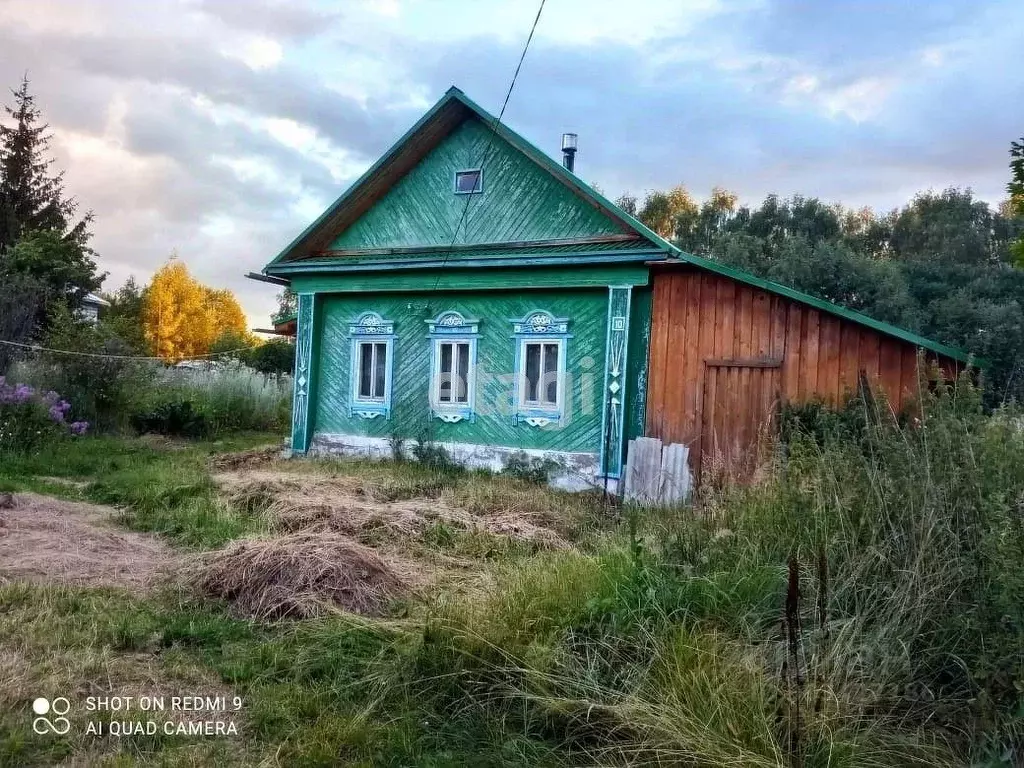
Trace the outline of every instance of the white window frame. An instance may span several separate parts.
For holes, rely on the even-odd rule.
[[[349,323],[349,335],[351,339],[349,362],[350,371],[349,410],[350,416],[371,419],[381,416],[388,420],[391,413],[395,344],[394,323],[384,319],[376,312],[364,312],[353,322]],[[360,394],[362,352],[361,347],[366,344],[383,344],[385,348],[384,381],[384,397],[371,396],[366,398]],[[376,390],[373,386],[376,366],[373,366],[373,375],[371,379],[371,390]]]
[[[358,339],[354,343],[355,354],[353,360],[356,382],[352,400],[357,403],[386,403],[390,368],[390,355],[389,344],[385,341],[373,339]],[[378,368],[376,359],[378,347],[383,347],[385,358],[383,369],[382,393],[380,396],[372,395],[366,396],[361,393],[363,351],[364,347],[370,347],[371,363],[371,375],[370,386],[371,392],[376,391],[375,381]]]
[[[514,396],[514,406],[513,425],[523,421],[530,426],[541,427],[564,419],[569,396],[567,389],[569,382],[567,373],[568,363],[569,341],[572,337],[568,330],[570,319],[556,317],[544,310],[535,310],[521,318],[512,320],[515,343]],[[558,359],[556,371],[556,400],[555,404],[527,401],[526,355],[527,345],[532,343],[545,344],[556,344],[558,348]],[[543,373],[543,351],[539,365]]]
[[[467,168],[456,170],[453,175],[453,192],[458,195],[481,194],[484,190],[484,174],[482,168]],[[468,174],[473,173],[478,174],[478,182],[475,189],[467,191],[460,191],[458,184],[459,176],[463,174]]]
[[[518,372],[518,391],[519,397],[518,404],[520,411],[541,411],[561,414],[564,401],[565,371],[565,351],[566,347],[565,340],[561,338],[522,338],[519,342],[519,358],[521,362]],[[544,345],[555,345],[557,349],[557,360],[554,374],[556,378],[556,398],[554,403],[550,403],[543,400],[535,401],[526,400],[528,390],[527,367],[527,349],[529,345],[541,345],[540,366],[540,381],[537,387],[546,391],[546,387],[549,382],[545,381],[544,364]]]
[[[475,419],[478,324],[478,320],[466,317],[456,310],[446,310],[433,319],[427,320],[431,342],[431,376],[429,394],[429,402],[432,416],[449,423]],[[465,379],[467,402],[444,402],[440,401],[441,377],[441,344],[467,344],[469,348],[468,367]],[[456,368],[456,357],[453,350],[453,368]]]

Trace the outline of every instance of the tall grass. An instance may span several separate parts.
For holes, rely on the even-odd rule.
[[[963,382],[953,391],[927,397],[916,422],[903,426],[879,403],[861,400],[859,426],[810,431],[794,428],[773,472],[757,485],[707,491],[689,511],[633,512],[629,530],[607,541],[594,555],[552,554],[512,565],[494,590],[475,603],[447,604],[426,638],[433,680],[444,679],[452,701],[475,701],[544,734],[553,732],[593,760],[761,765],[1019,764],[1024,758],[1024,434],[1011,412],[983,416],[977,391]]]
[[[1018,412],[982,413],[977,391],[964,381],[955,390],[925,397],[916,419],[904,424],[871,398],[855,402],[841,418],[790,419],[774,463],[755,485],[708,488],[686,508],[623,510],[621,522],[576,507],[584,502],[498,478],[448,473],[408,464],[313,462],[295,471],[344,472],[353,467],[380,502],[430,495],[486,513],[512,506],[533,516],[559,509],[574,520],[564,531],[578,547],[489,560],[478,587],[463,585],[403,618],[384,621],[343,617],[275,625],[253,625],[229,619],[214,605],[148,602],[118,609],[118,647],[157,645],[202,662],[245,697],[253,748],[270,764],[685,765],[805,766],[1016,765],[1024,763],[1024,434]],[[213,504],[202,442],[163,456],[134,444],[120,452],[98,440],[94,451],[21,458],[19,466],[0,467],[0,480],[30,474],[103,475],[82,494],[126,507],[125,522],[204,548],[260,530],[253,516]],[[37,589],[17,609],[5,605],[10,627],[39,636],[39,653],[48,652],[52,625],[87,621],[69,608],[47,620]],[[22,630],[33,619],[41,624],[34,634]]]
[[[197,410],[205,414],[214,433],[242,430],[285,430],[289,422],[293,381],[290,376],[266,375],[240,364],[224,364],[197,370],[173,368],[164,368],[156,372],[150,399],[161,402],[177,399],[191,401]]]

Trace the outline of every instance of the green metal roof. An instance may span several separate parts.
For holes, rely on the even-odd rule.
[[[719,262],[684,252],[630,215],[552,158],[487,112],[453,85],[440,100],[325,211],[263,269],[265,273],[286,274],[299,271],[282,262],[326,221],[412,137],[435,118],[442,109],[454,101],[459,102],[492,128],[495,133],[573,189],[582,197],[644,238],[634,247],[623,243],[580,246],[545,246],[530,254],[528,248],[504,249],[498,243],[492,248],[477,248],[470,253],[460,253],[453,249],[443,257],[442,263],[456,262],[465,267],[468,261],[477,267],[483,261],[504,267],[510,259],[523,259],[525,265],[539,258],[552,258],[560,255],[602,259],[601,256],[630,258],[631,254],[649,253],[648,263],[667,265],[685,263],[785,297],[945,356],[984,367],[985,361],[960,349],[931,340],[910,331]],[[323,259],[301,258],[302,271],[330,271],[346,265],[356,269],[387,268],[380,261],[370,258],[358,261],[347,255],[343,258]],[[425,259],[411,258],[404,262],[411,266],[436,266],[439,255],[435,252]]]

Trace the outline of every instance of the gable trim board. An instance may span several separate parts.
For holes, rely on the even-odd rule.
[[[466,290],[497,291],[552,288],[606,288],[610,285],[648,285],[649,269],[641,264],[606,264],[581,269],[568,266],[548,266],[543,268],[521,269],[520,265],[481,269],[468,268],[464,265],[440,267],[429,270],[412,270],[396,272],[321,273],[295,276],[292,280],[293,291],[313,293],[414,292],[432,289],[438,291],[455,291]]]
[[[399,260],[382,260],[360,261],[353,259],[351,263],[340,264],[322,261],[290,263],[279,267],[277,274],[287,275],[355,273],[409,269],[431,269],[450,266],[478,267],[544,266],[596,264],[645,263],[660,254],[656,251],[639,250],[630,252],[586,252],[565,256],[556,254],[530,255],[511,255],[507,251],[491,256],[478,256],[470,258],[463,253],[447,259],[427,258],[415,258]]]

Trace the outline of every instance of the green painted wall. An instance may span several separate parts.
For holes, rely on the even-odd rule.
[[[490,243],[585,236],[622,232],[619,226],[501,138],[496,138],[491,130],[476,118],[466,121],[391,188],[389,192],[332,243],[331,248],[375,248],[450,244],[467,205],[467,196],[453,193],[455,171],[483,166],[483,193],[468,195],[469,208],[455,243]]]
[[[318,359],[318,389],[314,398],[315,432],[388,437],[393,434],[415,439],[427,428],[431,440],[566,451],[599,452],[608,289],[572,290],[493,291],[483,296],[474,292],[419,293],[323,296],[321,344]],[[511,393],[515,346],[510,319],[522,317],[534,310],[545,310],[570,320],[567,356],[568,394],[565,424],[540,427],[511,423]],[[430,348],[427,320],[450,308],[479,320],[478,362],[475,421],[450,424],[430,418],[428,397]],[[367,419],[349,415],[350,361],[349,324],[365,311],[374,311],[396,324],[392,417]]]

